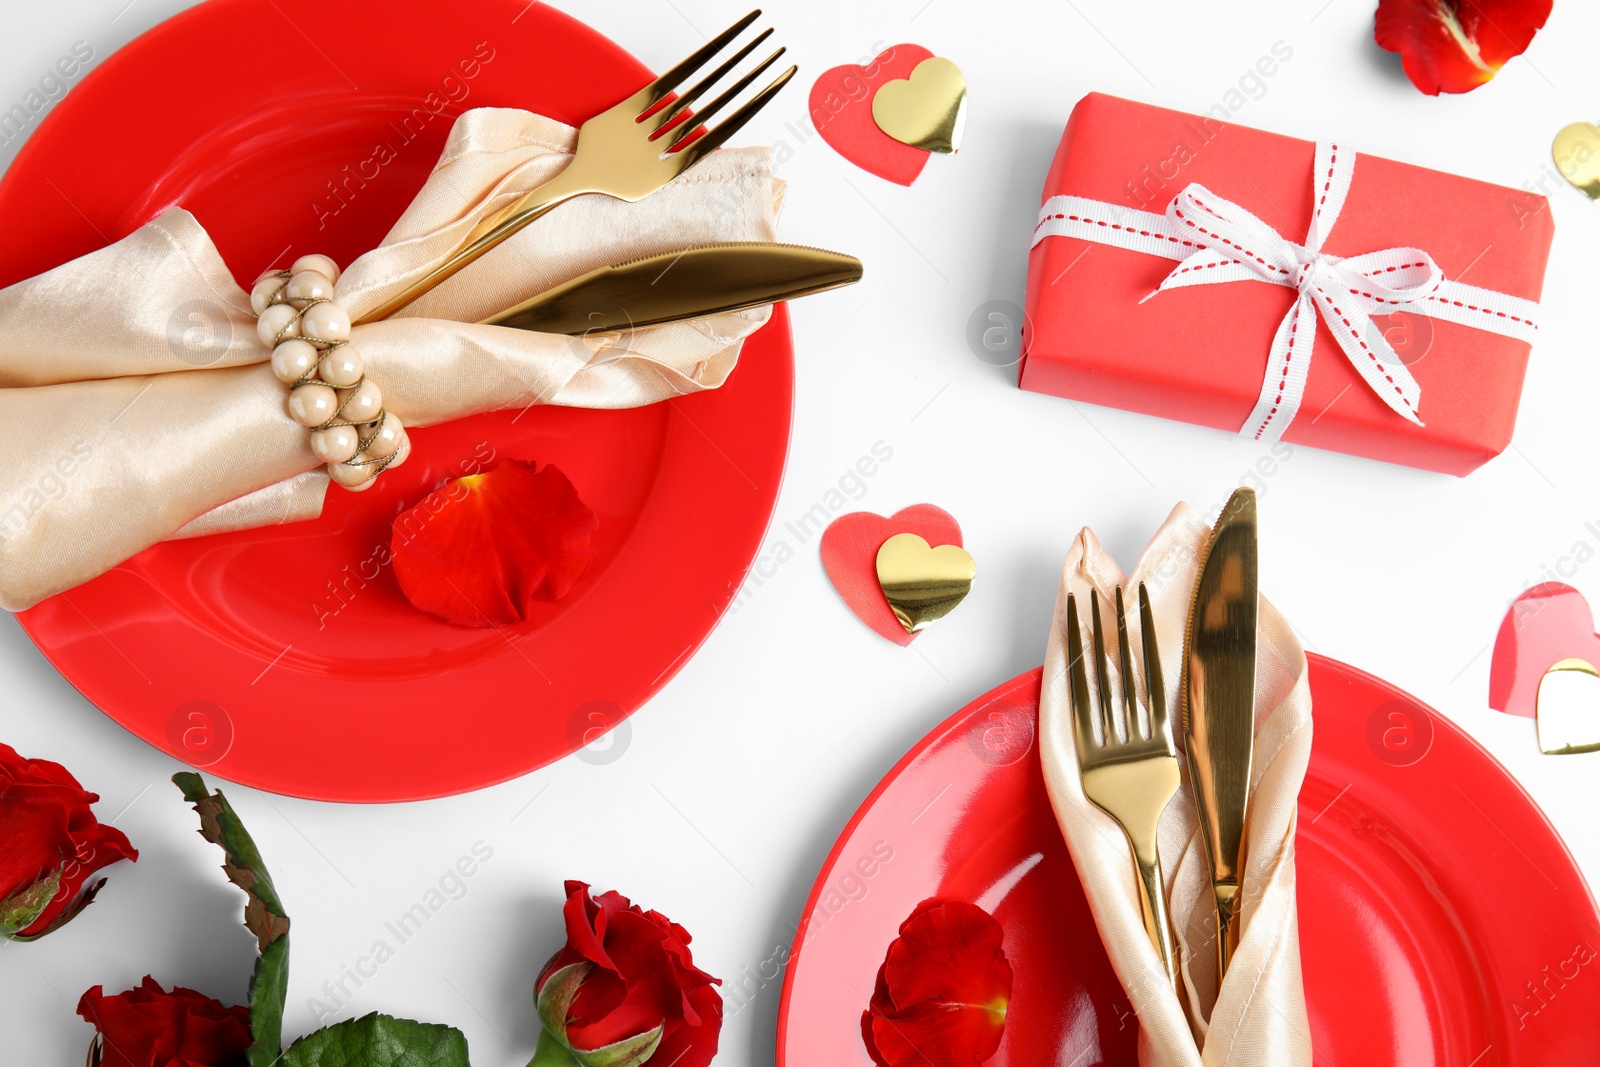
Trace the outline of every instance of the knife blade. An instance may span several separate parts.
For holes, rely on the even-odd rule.
[[[1219,978],[1225,972],[1236,940],[1234,918],[1239,896],[1253,746],[1258,602],[1256,497],[1253,489],[1241,488],[1232,495],[1218,520],[1203,555],[1188,618],[1183,675],[1183,719],[1188,764],[1216,903]]]
[[[487,324],[577,336],[588,332],[638,328],[678,320],[759,306],[841,287],[861,279],[862,263],[854,257],[821,249],[767,242],[737,242],[699,245],[599,268],[559,285],[483,321]]]

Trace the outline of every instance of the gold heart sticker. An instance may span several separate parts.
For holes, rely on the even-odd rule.
[[[890,538],[879,548],[876,559],[876,571],[880,585],[897,619],[908,633],[915,633],[948,614],[968,595],[975,577],[975,562],[972,556],[957,545],[943,545],[933,548],[920,535],[901,533]]]
[[[1539,684],[1536,700],[1536,719],[1540,750],[1546,754],[1572,754],[1600,750],[1600,672],[1586,660],[1569,658],[1557,662],[1546,671]]]
[[[884,133],[900,142],[932,152],[954,153],[958,150],[964,126],[967,92],[964,76],[953,62],[942,57],[932,57],[917,64],[908,79],[888,81],[880,87],[873,99],[872,112],[875,122]]]
[[[1557,134],[1552,149],[1552,154],[1560,171],[1569,182],[1592,199],[1600,200],[1600,128],[1589,122],[1579,122],[1568,125]]]

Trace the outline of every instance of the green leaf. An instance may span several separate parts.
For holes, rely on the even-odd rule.
[[[7,934],[0,929],[0,936],[19,942],[30,942],[35,941],[63,927],[85,909],[94,899],[107,882],[107,878],[101,878],[81,888],[77,897],[58,913],[54,919],[37,933],[24,936],[19,934]],[[52,885],[58,884],[59,878],[52,879]]]
[[[583,1067],[640,1067],[654,1055],[664,1034],[664,1023],[647,1032],[593,1050],[572,1050],[573,1058]]]
[[[259,852],[244,825],[221,792],[210,793],[200,775],[182,771],[172,778],[200,816],[202,837],[224,849],[223,869],[231,882],[243,890],[247,898],[244,926],[256,937],[260,954],[249,986],[249,1005],[253,1043],[248,1053],[250,1067],[271,1067],[278,1062],[282,1038],[282,1021],[288,978],[290,922]]]
[[[0,903],[0,936],[8,939],[31,940],[15,937],[19,932],[32,925],[43,912],[55,895],[60,883],[62,870],[59,866],[49,875]]]
[[[535,1005],[544,1029],[563,1045],[567,1046],[566,1023],[571,1005],[584,979],[593,967],[585,961],[565,966],[553,973],[536,992]]]
[[[469,1067],[466,1037],[459,1031],[444,1025],[428,1024],[372,1013],[357,1019],[337,1023],[298,1040],[281,1056],[280,1067]]]

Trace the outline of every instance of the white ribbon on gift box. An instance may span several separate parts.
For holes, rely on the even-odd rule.
[[[1332,144],[1317,144],[1313,190],[1316,203],[1305,243],[1289,240],[1258,217],[1196,183],[1186,186],[1162,215],[1078,196],[1053,196],[1043,205],[1032,245],[1052,236],[1067,236],[1180,261],[1151,296],[1174,288],[1255,279],[1297,290],[1298,297],[1282,321],[1272,342],[1260,395],[1240,433],[1262,440],[1277,440],[1294,419],[1304,398],[1319,315],[1359,375],[1389,408],[1419,426],[1420,386],[1370,316],[1404,310],[1529,342],[1536,337],[1538,302],[1448,279],[1429,254],[1420,248],[1400,247],[1344,258],[1321,251],[1340,215],[1355,171],[1356,154]]]

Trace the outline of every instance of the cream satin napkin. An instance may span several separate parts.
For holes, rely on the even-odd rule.
[[[1208,528],[1191,508],[1180,504],[1153,538],[1133,574],[1126,577],[1089,530],[1083,530],[1067,555],[1047,652],[1041,702],[1041,753],[1049,793],[1108,953],[1140,1024],[1140,1064],[1156,1067],[1310,1067],[1312,1056],[1299,957],[1294,854],[1297,797],[1307,767],[1313,735],[1305,655],[1287,622],[1263,599],[1259,604],[1255,744],[1239,943],[1220,993],[1217,989],[1211,884],[1187,776],[1161,820],[1160,841],[1171,920],[1177,932],[1185,991],[1199,1024],[1194,1034],[1144,931],[1129,848],[1118,824],[1084,797],[1076,758],[1064,634],[1067,595],[1075,592],[1080,612],[1087,613],[1090,589],[1099,590],[1107,634],[1115,634],[1114,595],[1119,584],[1131,593],[1144,580],[1151,597],[1173,727],[1181,750],[1180,714],[1182,653],[1189,602]],[[1139,647],[1137,610],[1127,619],[1134,649]]]
[[[0,291],[0,606],[15,612],[95,576],[161,539],[314,518],[330,483],[303,430],[286,412],[287,390],[272,374],[247,299],[198,220],[176,206],[116,244]],[[743,339],[767,321],[769,308],[647,328],[569,338],[472,323],[595,267],[707,241],[773,241],[783,184],[772,179],[768,149],[723,149],[638,204],[590,195],[561,206],[389,320],[355,328],[352,339],[391,411],[412,428],[490,410],[542,404],[603,408],[641,406],[722,385],[735,365]],[[548,118],[513,109],[478,109],[461,115],[428,182],[380,246],[345,267],[335,296],[355,320],[446,258],[482,219],[560,171],[569,159],[577,131]]]

